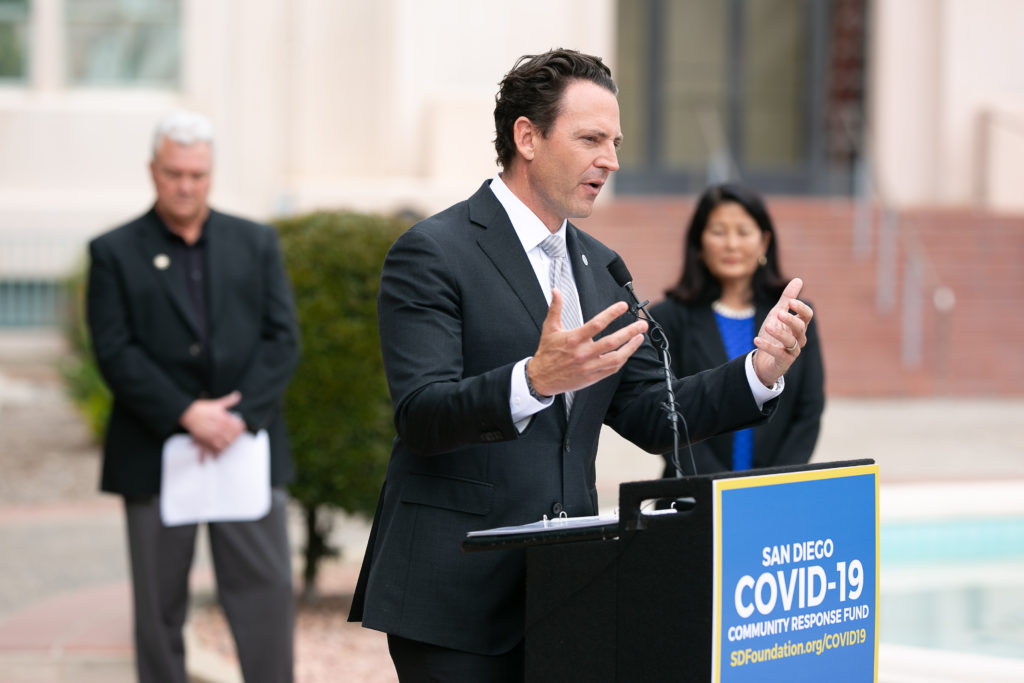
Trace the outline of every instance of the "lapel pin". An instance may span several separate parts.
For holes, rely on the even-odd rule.
[[[589,262],[587,258],[586,254],[582,254],[582,261],[584,265],[589,266]]]
[[[165,254],[160,253],[156,255],[153,260],[153,265],[159,270],[165,270],[169,267],[170,263],[170,258]]]

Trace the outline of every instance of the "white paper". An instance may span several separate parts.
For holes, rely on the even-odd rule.
[[[467,537],[499,535],[510,535],[570,529],[604,526],[618,523],[618,513],[611,513],[593,516],[545,518],[536,522],[520,525],[472,531],[467,532]]]
[[[258,519],[266,515],[270,508],[270,466],[269,437],[264,429],[254,435],[245,431],[217,457],[207,457],[201,461],[199,448],[188,434],[173,435],[165,443],[163,449],[160,505],[162,521],[168,526],[210,521],[245,521]]]

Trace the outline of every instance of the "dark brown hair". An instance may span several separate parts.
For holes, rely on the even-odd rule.
[[[521,56],[501,81],[494,112],[496,136],[494,140],[498,164],[507,168],[517,152],[512,127],[519,116],[526,116],[545,137],[559,114],[562,94],[569,83],[575,80],[589,80],[617,95],[617,87],[611,77],[611,71],[600,58],[565,49],[555,49],[542,54]]]
[[[712,211],[720,205],[730,202],[740,205],[753,219],[763,234],[769,234],[770,238],[766,252],[766,264],[755,271],[752,283],[755,304],[773,305],[781,294],[788,281],[781,273],[778,256],[778,236],[762,198],[752,190],[736,183],[725,183],[708,187],[699,198],[687,230],[683,250],[683,268],[678,283],[666,292],[666,296],[687,303],[708,303],[721,297],[721,285],[711,273],[701,258],[702,237]]]

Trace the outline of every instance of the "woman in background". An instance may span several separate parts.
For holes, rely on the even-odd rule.
[[[664,328],[669,344],[674,375],[681,378],[715,366],[753,350],[753,338],[787,283],[778,266],[778,237],[762,199],[754,191],[737,184],[728,183],[709,187],[699,199],[685,237],[682,274],[677,284],[666,292],[666,299],[650,308],[651,316]],[[808,329],[806,346],[785,377],[785,388],[773,418],[761,426],[721,435],[693,445],[693,454],[698,474],[809,462],[817,440],[824,403],[824,375],[816,321],[812,320]],[[685,474],[693,474],[684,434],[680,433],[679,460]],[[676,476],[671,454],[666,454],[665,477]]]

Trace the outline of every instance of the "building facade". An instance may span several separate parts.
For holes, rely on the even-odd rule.
[[[692,193],[709,179],[738,175],[766,192],[833,197],[868,191],[893,206],[971,206],[1024,212],[1024,79],[1017,29],[1024,25],[1024,3],[1011,0],[524,0],[514,5],[446,0],[0,0],[0,281],[50,280],[72,266],[87,238],[146,209],[153,198],[147,171],[152,125],[166,111],[184,106],[210,115],[217,132],[213,204],[262,219],[316,209],[432,212],[466,196],[495,171],[492,114],[496,85],[518,56],[563,45],[606,56],[620,85],[625,143],[613,196]]]

